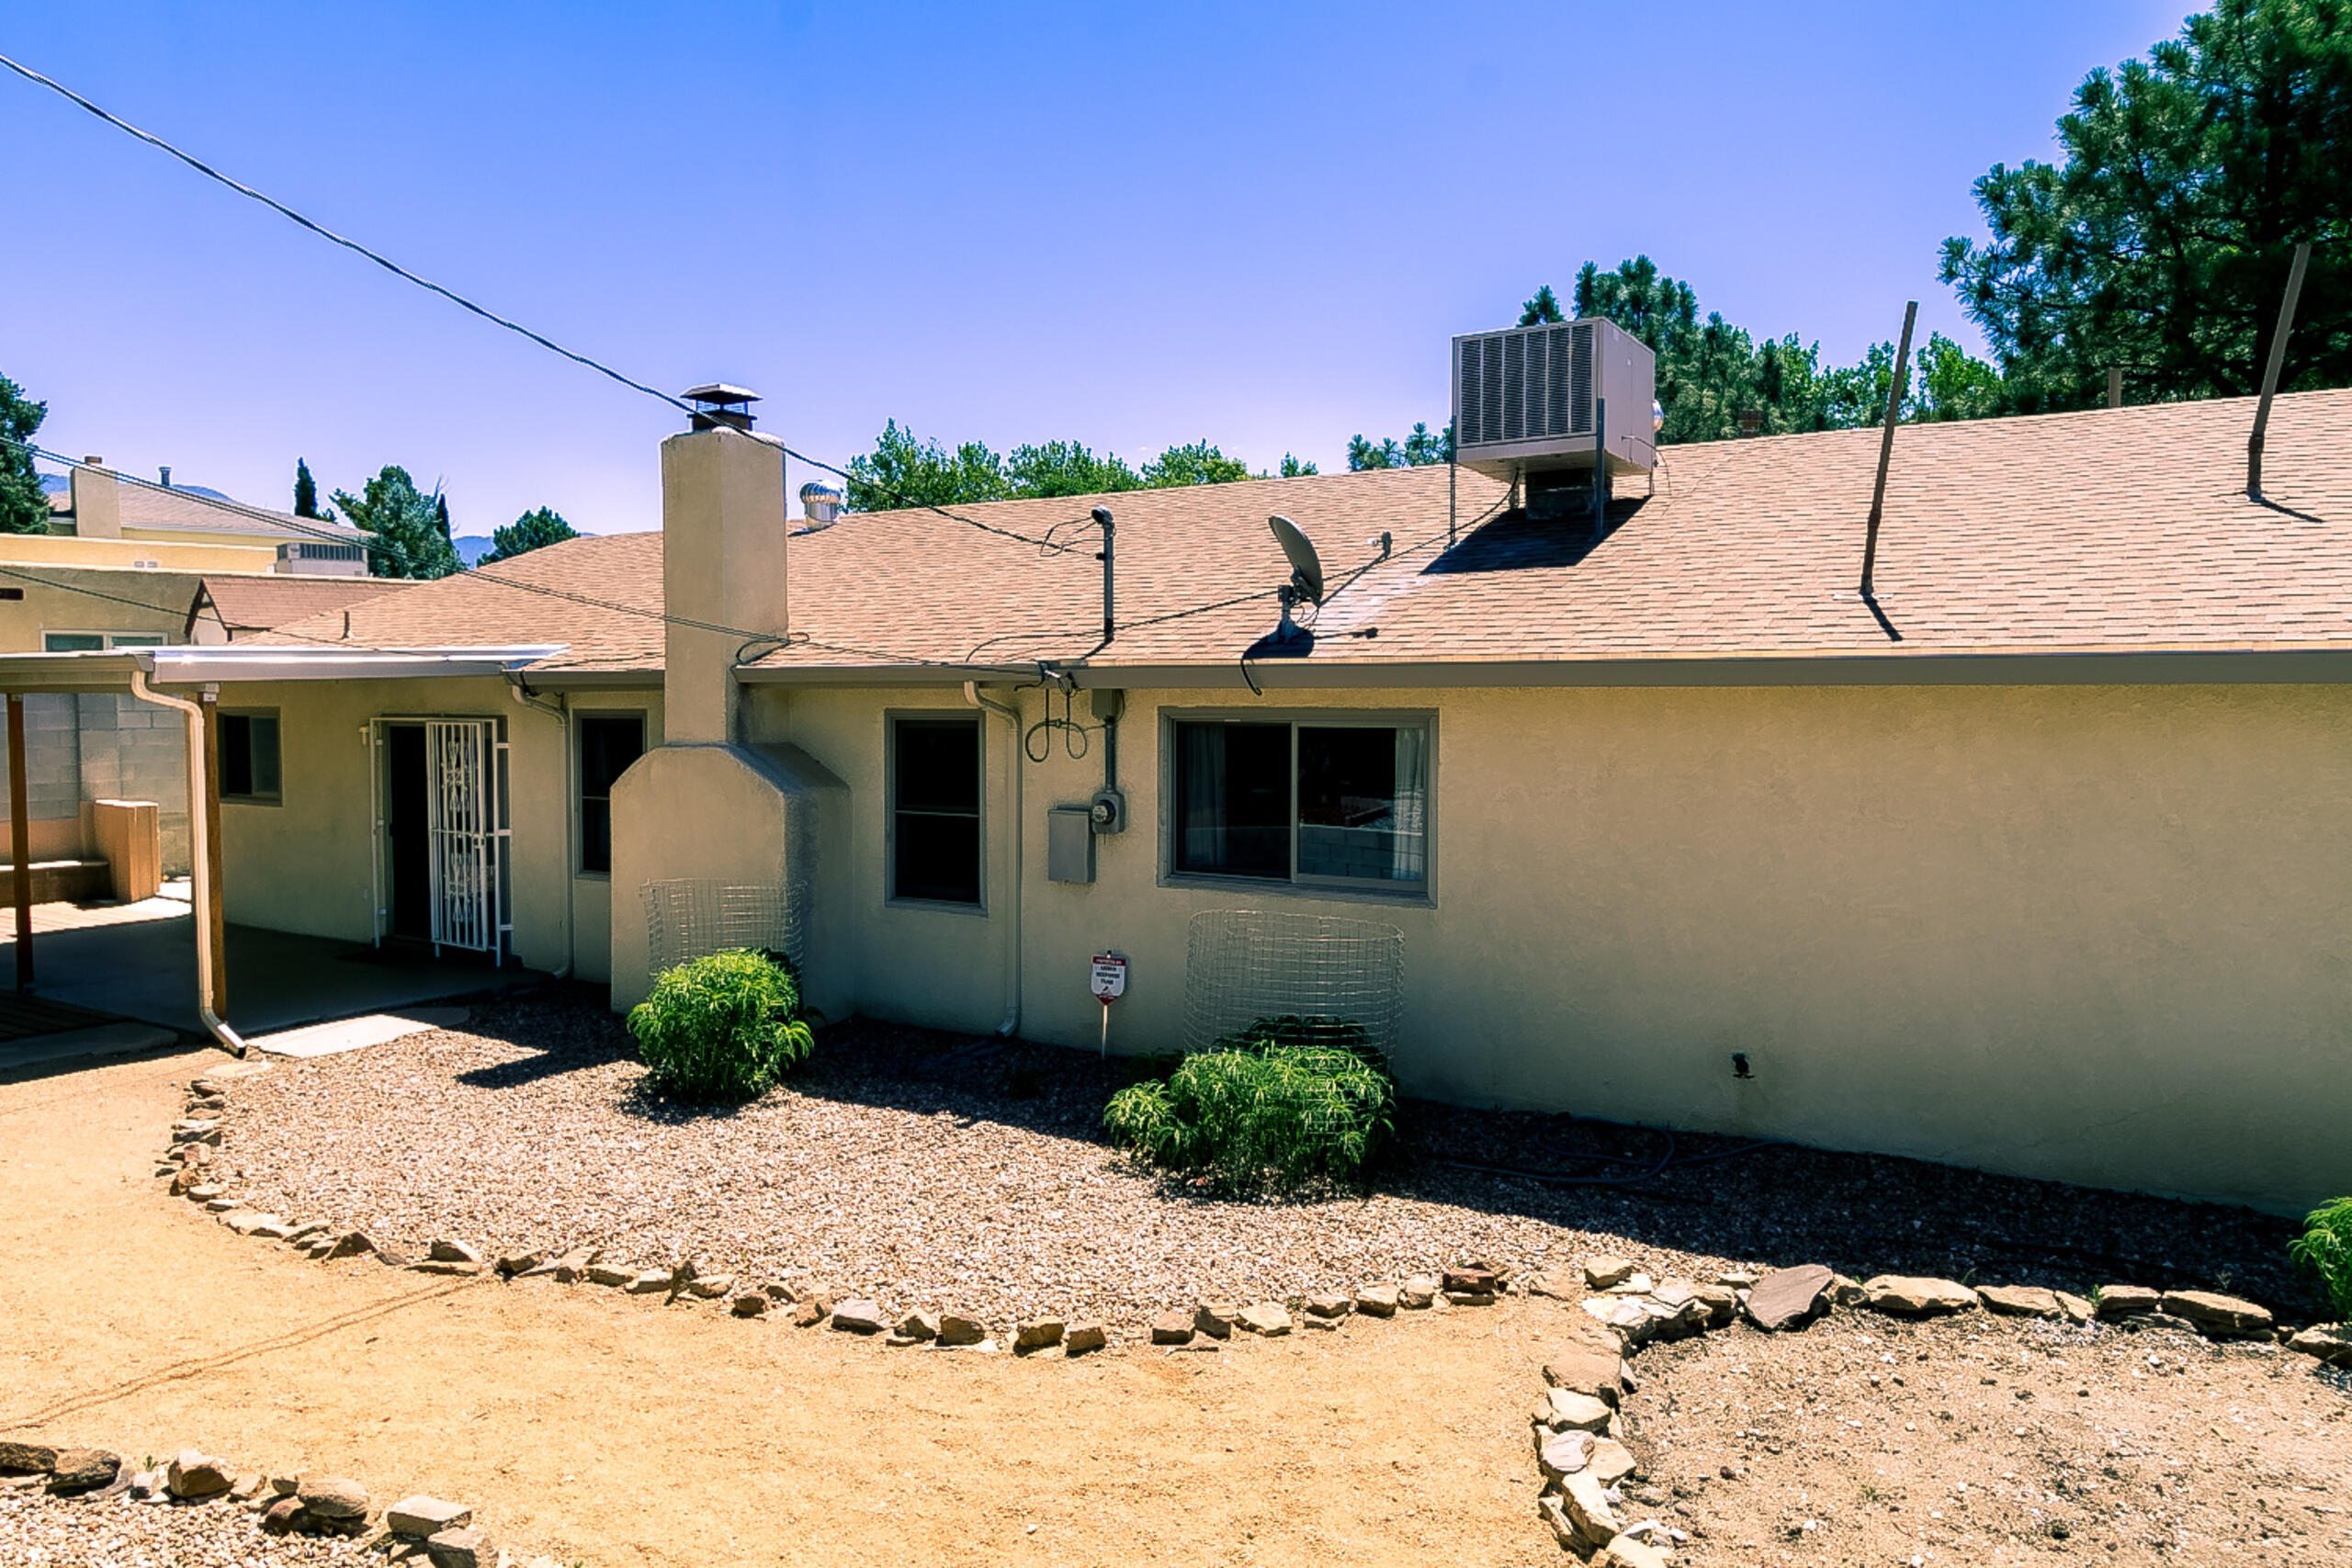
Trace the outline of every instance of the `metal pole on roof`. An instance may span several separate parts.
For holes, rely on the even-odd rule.
[[[1908,357],[1918,302],[1908,301],[1893,369],[1871,506],[1868,516],[1865,556],[1860,584],[1860,596],[1868,601],[1874,597],[1873,581],[1875,555],[1883,517],[1883,500],[1894,434],[1907,382]]]
[[[16,988],[20,993],[29,989],[34,980],[30,904],[31,876],[28,846],[28,816],[22,695],[12,692],[6,697],[6,728],[8,749],[16,943]]]
[[[1602,541],[1606,529],[1606,509],[1608,491],[1606,434],[1606,397],[1595,396],[1593,422],[1596,457],[1592,485],[1592,543],[1596,546]]]
[[[2301,242],[2294,252],[2264,376],[2255,423],[2249,437],[2246,494],[2250,500],[2260,501],[2263,456],[2267,422],[2311,252],[2310,242]]]

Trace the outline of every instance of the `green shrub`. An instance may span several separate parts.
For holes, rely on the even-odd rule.
[[[1221,1039],[1213,1049],[1183,1057],[1164,1081],[1139,1082],[1117,1092],[1105,1108],[1104,1125],[1115,1145],[1176,1168],[1204,1168],[1237,1184],[1269,1179],[1286,1186],[1313,1176],[1345,1178],[1356,1175],[1393,1132],[1395,1089],[1385,1065],[1368,1050],[1362,1028],[1339,1019],[1261,1019],[1250,1028]]]
[[[652,1077],[666,1089],[689,1099],[749,1099],[773,1087],[784,1071],[806,1057],[813,1046],[813,1033],[799,1014],[799,988],[789,968],[759,953],[740,950],[714,953],[662,972],[647,998],[631,1010],[627,1021]]]
[[[2316,1275],[2340,1319],[2352,1323],[2352,1197],[2339,1199],[2312,1212],[2307,1218],[2305,1235],[2290,1243],[2290,1252],[2296,1261]]]

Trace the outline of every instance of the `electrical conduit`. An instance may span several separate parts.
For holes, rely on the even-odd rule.
[[[1019,708],[981,696],[977,682],[967,681],[962,687],[967,702],[972,706],[1004,717],[1011,726],[1007,752],[1012,819],[1012,868],[1009,926],[1009,955],[1010,992],[1006,1015],[996,1032],[1001,1038],[1015,1038],[1021,1023],[1023,994],[1023,937],[1022,932],[1023,852],[1021,754],[1022,721]]]
[[[206,1029],[232,1055],[242,1058],[248,1054],[246,1043],[209,1008],[217,956],[211,950],[209,910],[219,891],[211,886],[208,817],[205,805],[204,720],[198,703],[156,693],[148,686],[148,671],[134,666],[130,676],[131,694],[137,700],[182,711],[187,721],[190,790],[192,915],[195,927],[198,1015]]]

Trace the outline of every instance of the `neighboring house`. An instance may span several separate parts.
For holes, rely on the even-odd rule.
[[[369,574],[364,549],[368,534],[340,522],[301,518],[238,502],[213,489],[172,486],[168,468],[158,483],[133,481],[105,468],[101,457],[89,457],[63,480],[44,475],[50,488],[50,535],[0,535],[0,561],[207,572],[251,572],[356,577]]]
[[[209,576],[199,581],[177,640],[209,646],[235,641],[313,616],[331,615],[379,595],[408,585],[402,580],[368,577],[273,576]]]
[[[1532,520],[1494,479],[1432,467],[850,517],[788,536],[782,455],[758,437],[706,428],[663,444],[664,533],[586,538],[351,606],[339,611],[222,650],[0,660],[0,680],[219,682],[238,788],[223,810],[230,919],[363,942],[410,933],[610,983],[616,1008],[644,994],[674,883],[770,889],[820,1009],[1092,1046],[1102,1020],[1085,972],[1098,952],[1131,961],[1113,1041],[1132,1051],[1181,1042],[1190,918],[1236,906],[1377,919],[1403,931],[1407,1012],[1395,1062],[1409,1093],[1944,1159],[2013,1173],[2295,1209],[2352,1189],[2352,390],[2280,398],[2268,433],[2269,505],[2243,495],[2249,400],[1902,428],[1896,436],[1873,603],[1855,592],[1880,434],[1862,430],[1668,448],[1648,496],[1623,496],[1598,547],[1583,519]],[[1330,588],[1306,652],[1269,649],[1286,565],[1267,515],[1287,515],[1321,546]],[[1065,816],[1103,789],[1114,739],[1125,828],[1070,848]],[[1096,500],[1116,512],[1116,636],[1102,644],[1100,539],[1083,522]]]

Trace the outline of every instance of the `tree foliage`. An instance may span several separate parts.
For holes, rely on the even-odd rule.
[[[293,489],[293,515],[304,519],[323,520],[318,505],[316,484],[305,459],[299,458]]]
[[[1351,471],[1423,466],[1451,461],[1453,454],[1453,428],[1450,422],[1442,432],[1431,432],[1425,422],[1417,422],[1402,443],[1392,437],[1374,442],[1359,434],[1351,437],[1346,457]]]
[[[50,516],[49,500],[30,451],[17,443],[30,443],[47,415],[47,404],[28,399],[16,382],[0,375],[0,435],[8,439],[0,443],[0,533],[24,534],[47,532]]]
[[[390,464],[365,483],[362,495],[337,490],[333,498],[349,524],[377,536],[368,549],[370,572],[380,577],[440,578],[463,568],[450,537],[446,504],[437,491],[430,495],[419,491],[405,468]]]
[[[544,506],[521,515],[514,524],[499,527],[493,533],[492,548],[481,556],[478,564],[486,566],[512,559],[528,552],[580,536],[559,513]]]
[[[2222,0],[2142,59],[2090,73],[2057,127],[2063,161],[1995,166],[1974,184],[1991,237],[1946,241],[1941,270],[2000,358],[2011,407],[2085,407],[2103,400],[2107,367],[2122,367],[2133,400],[2239,394],[2258,389],[2295,243],[2315,245],[2282,373],[2282,389],[2352,384],[2352,0]]]
[[[1170,447],[1137,469],[1113,453],[1096,454],[1082,444],[1064,440],[1021,446],[1003,456],[980,442],[963,442],[952,448],[934,438],[920,438],[890,420],[872,451],[851,459],[844,501],[851,511],[876,511],[906,506],[964,504],[989,501],[1097,494],[1225,482],[1256,477],[1243,463],[1205,440]],[[1285,455],[1283,473],[1314,472],[1314,466]]]

